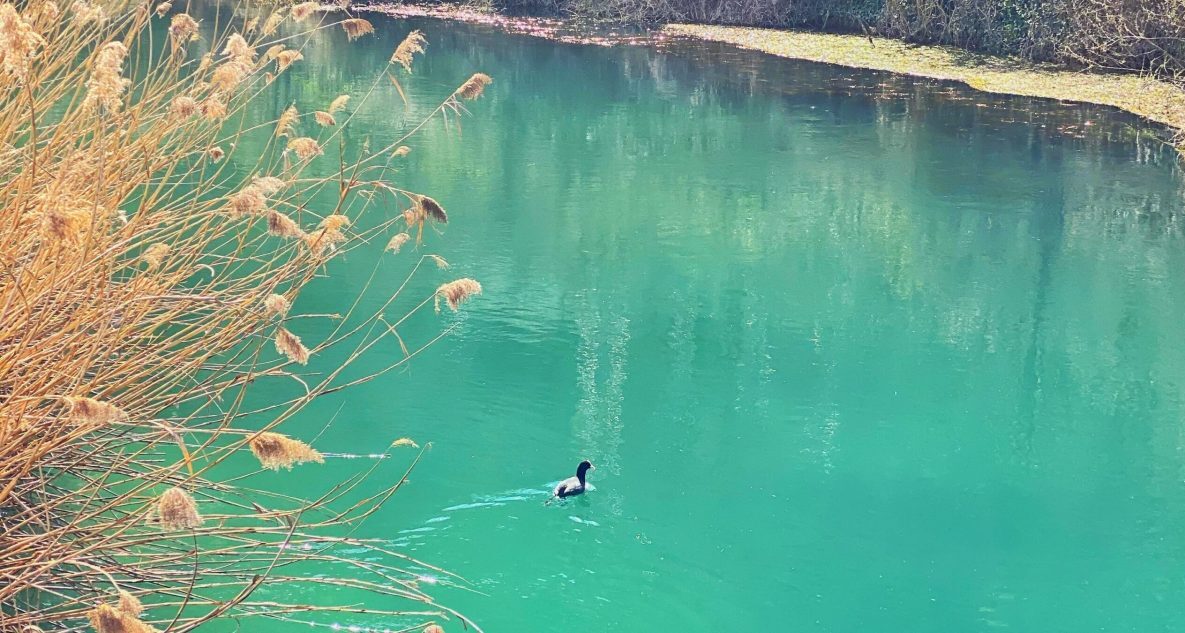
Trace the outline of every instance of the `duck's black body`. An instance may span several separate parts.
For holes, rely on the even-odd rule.
[[[596,470],[589,461],[585,460],[580,463],[577,469],[576,476],[566,479],[558,484],[553,492],[553,496],[559,498],[564,498],[581,494],[586,491],[586,475],[589,470]]]

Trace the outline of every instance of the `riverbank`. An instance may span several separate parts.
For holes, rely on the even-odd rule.
[[[553,18],[510,17],[497,12],[450,5],[431,5],[376,3],[363,8],[397,17],[428,17],[491,25],[509,32],[565,42],[606,46],[655,44],[671,38],[687,37],[720,42],[788,58],[960,82],[972,88],[987,92],[1113,106],[1168,127],[1185,144],[1185,89],[1167,82],[1133,73],[1075,70],[1054,64],[1035,63],[1023,59],[982,54],[951,46],[909,44],[897,39],[764,28],[671,23],[649,34],[627,33],[592,24]]]
[[[1055,65],[1037,64],[1019,59],[983,55],[952,47],[914,45],[892,39],[771,29],[683,24],[671,24],[662,28],[665,34],[722,42],[783,57],[960,82],[980,91],[1098,104],[1116,107],[1170,127],[1185,135],[1185,90],[1170,83],[1130,73],[1105,73],[1071,70]]]

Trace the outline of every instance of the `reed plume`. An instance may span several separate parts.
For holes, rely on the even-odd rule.
[[[173,16],[170,21],[169,34],[175,46],[179,46],[194,40],[198,38],[199,23],[189,15],[185,13],[180,13]]]
[[[492,79],[487,75],[483,73],[476,73],[469,78],[456,92],[457,96],[463,99],[472,101],[478,99],[483,93],[486,87],[492,83]]]
[[[327,216],[320,222],[319,227],[332,231],[339,231],[343,228],[349,227],[351,223],[347,216],[339,214],[332,214]]]
[[[300,338],[285,328],[279,327],[276,332],[275,345],[277,351],[284,355],[291,361],[303,365],[307,364],[310,356],[310,352],[307,347],[303,344]]]
[[[204,118],[211,121],[217,121],[225,118],[228,113],[228,108],[226,103],[217,95],[212,95],[202,102],[199,109]]]
[[[203,524],[203,520],[197,509],[196,503],[189,493],[178,487],[172,487],[164,492],[157,501],[157,513],[162,527],[168,530],[196,529]]]
[[[97,109],[101,108],[110,113],[117,112],[122,104],[122,96],[132,81],[122,76],[124,60],[128,53],[127,47],[119,41],[108,43],[101,47],[94,62],[94,69],[90,78],[87,82],[87,93],[84,106]]]
[[[229,57],[233,60],[243,62],[249,65],[255,62],[256,54],[255,50],[240,33],[233,33],[227,40],[222,52],[223,56]]]
[[[440,223],[448,223],[448,218],[447,214],[441,205],[431,197],[425,196],[419,196],[417,203],[426,215],[433,220]]]
[[[314,114],[314,118],[317,124],[323,127],[336,126],[337,124],[336,120],[330,112],[320,111],[316,111]]]
[[[323,150],[314,139],[307,137],[297,137],[289,140],[287,145],[288,149],[295,153],[301,160],[307,160],[323,154]]]
[[[69,413],[72,420],[82,423],[103,425],[123,420],[126,416],[125,412],[113,404],[87,397],[69,397],[65,399],[69,407]]]
[[[180,119],[185,119],[193,116],[197,113],[199,108],[196,100],[190,96],[180,95],[173,99],[171,106],[171,114]]]
[[[274,314],[282,317],[286,315],[291,308],[291,304],[284,296],[277,294],[272,294],[265,298],[264,303],[265,308],[269,314]]]
[[[210,83],[217,91],[224,93],[231,93],[251,73],[251,66],[249,62],[245,62],[238,59],[231,59],[217,67],[211,76]]]
[[[436,294],[437,300],[444,298],[451,310],[457,311],[460,305],[474,295],[480,294],[483,290],[479,282],[469,278],[463,278],[441,285],[438,289]]]
[[[228,202],[228,211],[233,216],[241,216],[261,214],[266,211],[267,198],[258,185],[252,184],[231,195]]]
[[[92,626],[97,633],[156,633],[157,629],[139,620],[137,616],[107,604],[101,604],[88,614]]]
[[[71,12],[74,19],[80,24],[95,23],[101,23],[106,21],[108,17],[104,8],[93,3],[82,0],[75,0],[71,6]]]
[[[295,105],[291,105],[281,114],[277,122],[276,129],[276,135],[292,137],[295,133],[294,128],[295,123],[299,117],[299,112]]]
[[[284,15],[282,13],[277,11],[267,17],[262,28],[263,35],[269,37],[273,35],[279,28],[284,19]]]
[[[325,227],[321,227],[302,235],[302,238],[311,253],[319,257],[334,253],[337,249],[337,245],[346,241],[346,237],[341,231]]]
[[[31,62],[39,49],[45,45],[45,39],[33,29],[32,25],[21,16],[13,4],[2,4],[0,8],[0,67],[14,82],[24,82],[27,78]]]
[[[267,213],[267,226],[269,233],[276,236],[286,238],[301,238],[305,235],[297,223],[286,215],[276,210],[269,210]]]
[[[409,228],[416,227],[418,236],[422,236],[424,224],[430,220],[443,224],[448,224],[448,214],[438,202],[427,196],[419,195],[413,197],[413,205],[403,213],[403,217]]]
[[[275,58],[277,65],[277,71],[282,72],[298,61],[304,60],[303,54],[297,50],[283,50],[276,53]]]
[[[140,600],[132,594],[126,591],[121,590],[119,593],[119,599],[116,607],[122,612],[130,615],[134,617],[139,617],[142,613],[144,608]]]
[[[319,2],[303,2],[295,5],[290,9],[290,14],[295,21],[303,21],[309,18],[313,13],[317,11],[320,6]]]
[[[417,30],[412,30],[401,42],[395,50],[390,60],[391,63],[399,63],[409,74],[412,70],[412,66],[415,55],[423,53],[427,42],[421,31]]]
[[[407,232],[402,232],[393,236],[388,242],[384,250],[390,251],[397,254],[405,243],[411,238]]]
[[[374,28],[371,22],[361,18],[349,18],[340,23],[348,38],[351,41],[374,32]]]
[[[272,432],[264,432],[249,440],[249,448],[263,467],[272,470],[277,470],[282,467],[290,470],[295,464],[308,462],[323,463],[324,459],[322,454],[303,442]]]
[[[260,191],[266,196],[271,196],[282,190],[287,185],[283,179],[273,176],[257,176],[252,181],[252,185]]]
[[[144,252],[140,259],[147,265],[149,270],[156,270],[161,266],[170,249],[169,245],[164,243],[156,243],[149,246]]]

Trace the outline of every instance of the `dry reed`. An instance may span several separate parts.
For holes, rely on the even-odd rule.
[[[407,72],[411,72],[415,54],[422,54],[425,50],[426,40],[421,31],[413,29],[397,47],[392,55],[391,62],[400,64]]]
[[[0,256],[0,541],[0,630],[9,631],[188,632],[216,618],[277,617],[322,612],[394,619],[406,630],[460,615],[439,603],[414,581],[413,560],[345,532],[375,512],[403,483],[407,472],[374,489],[369,468],[308,501],[258,487],[253,474],[227,479],[220,469],[253,453],[265,469],[325,460],[319,452],[277,431],[314,398],[378,377],[403,365],[449,330],[429,332],[410,350],[396,329],[437,298],[455,306],[476,292],[471,288],[404,298],[397,289],[371,313],[351,310],[321,330],[305,325],[327,315],[295,314],[301,291],[315,275],[333,275],[336,254],[367,247],[394,229],[394,220],[350,223],[398,203],[417,208],[421,223],[448,219],[438,202],[392,183],[390,161],[407,136],[356,151],[328,176],[306,171],[329,148],[344,146],[348,96],[337,97],[324,112],[338,125],[321,130],[302,119],[295,103],[276,120],[256,121],[252,101],[275,90],[273,77],[301,61],[304,44],[340,26],[352,40],[373,31],[373,24],[312,2],[269,10],[256,4],[237,6],[206,25],[174,6],[76,0],[63,10],[47,0],[0,5]],[[255,593],[272,583],[314,587],[330,584],[374,595],[375,604],[332,605],[332,595],[306,591]],[[262,403],[245,395],[269,380],[301,385],[297,395]],[[384,348],[403,351],[378,370],[345,374],[357,358]],[[458,115],[458,92],[443,95],[428,120]],[[409,263],[401,290],[414,275],[430,274],[429,253]],[[151,40],[154,21],[167,30],[167,41]],[[378,83],[402,62],[394,59],[374,79]],[[365,562],[341,551],[366,549]],[[393,323],[382,316],[395,309],[405,315]],[[316,340],[307,346],[294,331]]]
[[[315,2],[305,2],[294,5],[291,9],[291,17],[297,21],[303,21],[307,19],[315,12],[319,9],[319,3]]]
[[[374,28],[370,21],[360,18],[352,18],[341,21],[341,26],[346,33],[349,40],[352,41],[366,35],[374,32]]]
[[[162,526],[170,530],[194,529],[201,526],[203,521],[197,510],[196,503],[190,494],[178,487],[172,487],[160,496],[157,506],[158,517]]]
[[[277,328],[275,339],[275,346],[278,351],[283,354],[291,361],[303,365],[307,364],[311,353],[309,349],[304,345],[299,337],[283,327]]]
[[[405,232],[401,232],[392,237],[387,244],[385,250],[390,251],[397,254],[403,246],[410,238],[409,234]]]
[[[437,290],[436,297],[445,299],[449,307],[454,311],[458,310],[459,306],[472,296],[482,293],[482,288],[479,282],[469,278],[462,278],[442,285]]]
[[[314,158],[323,154],[324,152],[315,139],[308,137],[297,137],[289,140],[287,145],[288,149],[294,153],[302,160],[308,160]]]
[[[249,441],[249,447],[264,468],[277,470],[281,467],[291,469],[293,465],[306,462],[324,463],[322,454],[301,441],[292,439],[280,434],[271,432],[264,432]]]
[[[481,73],[476,73],[457,90],[456,94],[463,99],[472,101],[480,97],[488,85],[492,83],[492,79],[488,75]]]
[[[278,211],[272,210],[267,211],[267,225],[269,233],[278,237],[291,238],[302,238],[304,233],[296,222],[286,215]]]
[[[265,308],[270,314],[274,314],[282,317],[286,315],[291,308],[291,303],[282,295],[276,294],[272,294],[265,298],[264,303]]]
[[[350,99],[349,95],[342,94],[335,98],[330,104],[327,110],[329,114],[335,114],[344,110]]]

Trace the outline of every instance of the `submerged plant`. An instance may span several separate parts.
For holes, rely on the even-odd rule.
[[[281,617],[324,610],[396,619],[406,631],[458,616],[415,584],[411,560],[337,528],[369,517],[405,481],[406,473],[357,493],[374,468],[355,474],[315,499],[301,500],[253,485],[258,468],[315,467],[331,457],[280,429],[313,399],[397,369],[449,330],[429,332],[410,348],[396,328],[437,299],[454,309],[481,289],[477,282],[464,278],[417,297],[401,296],[413,275],[431,274],[432,253],[407,260],[407,272],[371,314],[300,315],[300,292],[315,275],[334,275],[333,258],[355,249],[398,251],[411,237],[403,229],[406,207],[419,227],[449,219],[438,201],[392,183],[391,160],[406,153],[407,135],[356,148],[343,141],[350,97],[342,94],[327,104],[292,103],[274,120],[254,120],[250,102],[277,89],[274,78],[302,60],[301,44],[340,26],[351,40],[373,32],[372,23],[313,2],[265,11],[254,5],[235,7],[233,23],[206,24],[164,2],[154,5],[76,0],[63,8],[47,0],[0,4],[0,259],[0,621],[2,631],[184,632],[220,617]],[[383,598],[378,604],[293,603],[282,594],[259,591],[272,583],[352,588]],[[473,80],[442,98],[427,120],[459,115],[459,100],[481,95]],[[379,72],[367,95],[424,48],[419,34]],[[295,394],[275,402],[246,396],[269,380],[299,385]],[[354,360],[382,350],[389,360],[378,370],[347,373]],[[251,474],[220,475],[226,464],[250,465]],[[344,546],[368,551],[363,562],[339,551]],[[393,446],[418,446],[402,437]]]

